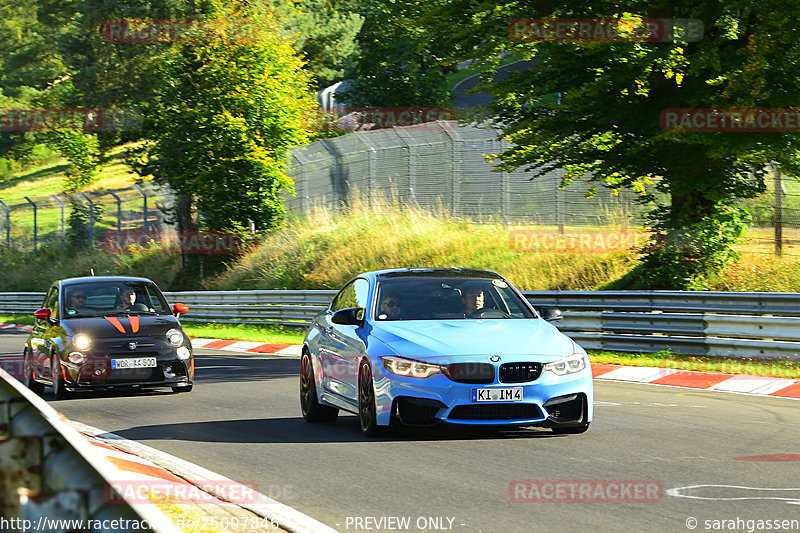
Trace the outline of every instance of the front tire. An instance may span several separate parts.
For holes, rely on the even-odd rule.
[[[36,381],[33,371],[28,351],[26,349],[23,354],[23,379],[25,386],[37,395],[41,395],[44,390],[44,385]]]
[[[304,351],[301,359],[300,386],[300,401],[303,418],[308,422],[313,423],[330,423],[335,421],[338,416],[339,409],[328,406],[322,405],[318,402],[312,362],[309,353]]]
[[[358,404],[360,427],[363,435],[369,437],[374,437],[383,433],[384,428],[377,425],[376,414],[376,405],[372,375],[370,366],[366,363],[362,363],[359,370]]]
[[[68,391],[66,390],[61,367],[58,357],[55,353],[52,357],[52,381],[53,393],[56,399],[61,400],[68,399],[70,395]]]

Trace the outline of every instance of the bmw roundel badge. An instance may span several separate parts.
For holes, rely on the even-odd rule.
[[[501,358],[497,355],[493,355],[491,356],[490,357],[490,361],[493,362],[499,362]]]

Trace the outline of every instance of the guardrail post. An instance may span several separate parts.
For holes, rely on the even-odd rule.
[[[37,205],[29,197],[25,196],[24,198],[33,208],[33,235],[34,251],[38,250],[37,249],[38,239],[37,213]]]

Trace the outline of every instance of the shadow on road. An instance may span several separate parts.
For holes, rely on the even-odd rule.
[[[443,425],[430,428],[400,427],[384,437],[375,439],[363,437],[360,433],[357,418],[353,415],[344,415],[334,424],[308,424],[300,417],[210,421],[140,426],[113,432],[118,435],[133,440],[178,440],[203,442],[250,443],[306,443],[404,441],[449,441],[484,439],[533,438],[558,437],[549,430],[538,428],[522,428],[501,430]]]

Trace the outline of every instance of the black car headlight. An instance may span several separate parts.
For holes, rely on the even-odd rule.
[[[557,360],[544,365],[544,371],[549,371],[559,376],[579,372],[585,369],[589,364],[588,357],[585,352],[577,352],[561,358]]]
[[[394,374],[407,377],[426,378],[436,374],[441,373],[441,366],[394,356],[382,356],[381,359],[386,370]]]

